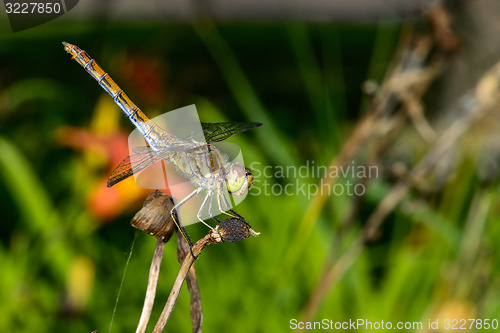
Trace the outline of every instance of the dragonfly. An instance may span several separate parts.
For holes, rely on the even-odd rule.
[[[204,196],[196,215],[199,220],[213,230],[212,226],[205,222],[203,217],[207,216],[217,223],[221,222],[215,217],[221,213],[246,221],[233,210],[225,194],[225,188],[230,195],[237,197],[246,195],[253,182],[253,176],[250,170],[237,161],[230,161],[214,144],[225,140],[235,134],[259,127],[262,123],[254,122],[235,122],[201,123],[204,140],[195,139],[191,136],[177,136],[166,130],[149,118],[132,101],[107,73],[86,52],[75,45],[63,41],[64,48],[99,84],[113,99],[140,133],[146,142],[145,146],[134,147],[132,154],[124,159],[109,176],[107,186],[110,187],[160,161],[165,161],[175,166],[176,170],[186,179],[195,185],[193,190],[175,204],[170,213],[179,230],[192,248],[193,244],[177,214],[181,207],[201,192]],[[218,211],[214,212],[212,208],[215,198]]]

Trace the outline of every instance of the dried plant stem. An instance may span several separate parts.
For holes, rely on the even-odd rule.
[[[212,231],[207,235],[201,239],[193,245],[192,252],[189,252],[183,262],[173,286],[171,292],[163,310],[153,330],[153,333],[158,333],[163,331],[169,318],[171,314],[180,292],[181,288],[186,277],[195,259],[201,252],[205,247],[212,243],[220,242],[221,240],[216,240]]]
[[[194,263],[190,268],[187,275],[186,280],[187,287],[190,295],[190,309],[191,317],[193,328],[193,333],[201,333],[202,331],[203,314],[202,309],[201,297],[196,275]],[[188,243],[180,233],[177,233],[177,258],[181,266],[188,253],[190,253],[190,248]]]
[[[402,200],[417,180],[423,178],[442,158],[456,143],[462,135],[481,119],[484,117],[486,110],[478,108],[470,112],[470,114],[455,121],[440,137],[427,153],[414,168],[406,178],[399,181],[384,198],[373,213],[370,215],[365,228],[365,239],[370,240],[376,237],[381,224],[391,211],[393,211]]]
[[[377,132],[378,123],[382,117],[389,115],[395,107],[394,100],[398,100],[402,103],[404,113],[394,116],[391,131],[401,128],[404,123],[404,118],[408,115],[413,122],[417,130],[425,140],[434,143],[434,147],[428,155],[434,156],[433,152],[442,152],[448,148],[450,144],[454,143],[463,126],[458,124],[458,129],[446,132],[438,140],[436,134],[423,115],[423,109],[421,103],[421,98],[427,91],[430,85],[443,69],[444,64],[442,56],[433,57],[428,63],[427,59],[433,43],[428,37],[419,37],[412,34],[408,37],[404,37],[400,47],[400,55],[394,59],[391,68],[378,93],[373,100],[367,118],[359,125],[358,129],[365,128],[364,132],[355,131],[344,147],[339,156],[343,156],[344,152],[349,152],[348,156],[354,156],[360,145]],[[431,163],[427,155],[412,172],[410,176],[398,183],[379,205],[375,212],[371,214],[365,226],[341,257],[326,268],[313,291],[301,314],[301,320],[308,321],[313,318],[322,304],[325,297],[357,259],[365,247],[365,241],[375,238],[385,217],[399,204],[418,177],[424,175],[434,164],[435,158],[431,158]],[[373,152],[372,158],[376,159],[384,149],[383,145]],[[321,205],[327,200],[317,195]]]
[[[136,328],[136,333],[145,333],[149,320],[154,302],[159,275],[161,263],[163,255],[164,249],[164,241],[160,238],[158,238],[153,257],[150,269],[146,295],[143,308],[137,329]]]

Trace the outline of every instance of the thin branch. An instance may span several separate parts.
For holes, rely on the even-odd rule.
[[[164,245],[171,237],[175,230],[175,224],[171,217],[170,210],[174,207],[174,203],[171,197],[157,190],[147,197],[142,208],[134,217],[131,221],[131,225],[148,233],[149,235],[157,237],[157,241],[153,258],[150,269],[146,294],[144,304],[136,333],[144,333],[147,327],[150,317],[155,297],[156,289],[158,281],[160,268],[164,250]]]
[[[163,255],[164,249],[164,241],[158,237],[150,269],[147,288],[146,295],[143,308],[137,329],[136,328],[136,333],[144,333],[147,327],[153,306],[154,302],[159,275],[161,263]]]
[[[190,268],[187,275],[186,280],[187,285],[190,296],[190,308],[191,318],[193,329],[193,333],[202,333],[202,328],[203,316],[202,309],[201,296],[199,288],[197,281],[196,273],[194,263]],[[181,265],[190,251],[189,245],[181,233],[177,233],[177,259]]]
[[[380,89],[372,102],[369,114],[373,121],[366,123],[366,119],[357,128],[367,127],[367,132],[362,132],[364,136],[355,131],[348,142],[359,136],[361,140],[352,142],[357,143],[351,148],[344,146],[339,156],[343,156],[344,151],[352,151],[349,155],[353,156],[362,142],[376,133],[378,123],[383,117],[391,114],[391,110],[397,106],[396,100],[402,102],[404,108],[409,109],[404,113],[410,115],[416,127],[428,139],[432,139],[434,133],[430,126],[426,127],[422,120],[420,105],[416,104],[442,70],[444,65],[442,56],[435,56],[427,63],[428,56],[432,46],[430,38],[411,35],[402,44],[400,49],[402,52],[393,60],[393,64]],[[400,181],[382,201],[377,208],[370,216],[361,232],[341,257],[325,271],[319,280],[302,312],[302,321],[308,321],[313,318],[329,291],[334,287],[363,251],[366,241],[374,238],[386,216],[394,209],[413,184],[416,178],[411,176],[419,176],[429,171],[430,167],[429,158],[424,158],[420,164],[415,168],[408,179]],[[456,136],[447,131],[435,144],[436,149],[427,154],[433,157],[436,150],[440,151],[455,141]],[[396,118],[391,130],[402,126],[403,122]],[[317,199],[322,205],[326,199],[318,195],[312,200]],[[457,131],[452,131],[455,135]]]
[[[250,236],[258,236],[259,234],[250,228],[248,224],[241,218],[232,218],[221,221],[219,225],[214,229],[210,230],[209,234],[194,244],[190,252],[186,256],[182,264],[168,299],[155,327],[152,333],[158,333],[163,331],[175,305],[184,281],[192,265],[203,249],[210,244],[224,242],[237,242]]]
[[[204,248],[210,244],[220,242],[221,240],[219,236],[219,241],[213,236],[214,232],[210,230],[210,233],[203,238],[194,244],[192,248],[192,252],[189,252],[183,262],[173,286],[171,292],[163,310],[153,330],[153,333],[158,333],[163,331],[169,318],[171,314],[178,297],[185,278],[188,273],[191,266],[194,262],[195,258],[194,259],[193,255],[198,257],[201,252]]]

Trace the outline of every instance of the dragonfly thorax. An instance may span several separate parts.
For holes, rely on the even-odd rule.
[[[184,152],[180,152],[169,155],[166,159],[174,164],[185,177],[202,187],[207,187],[216,186],[217,183],[223,182],[225,172],[224,171],[224,167],[227,163],[227,158],[216,149],[205,145]]]

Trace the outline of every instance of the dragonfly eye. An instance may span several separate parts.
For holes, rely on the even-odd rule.
[[[230,169],[226,177],[226,183],[228,192],[235,196],[241,196],[246,194],[253,180],[253,176],[249,169],[245,168],[242,164],[238,163],[234,163],[236,164],[231,165]]]
[[[249,168],[245,168],[246,175],[247,179],[247,189],[248,191],[251,187],[253,183],[254,177]]]

